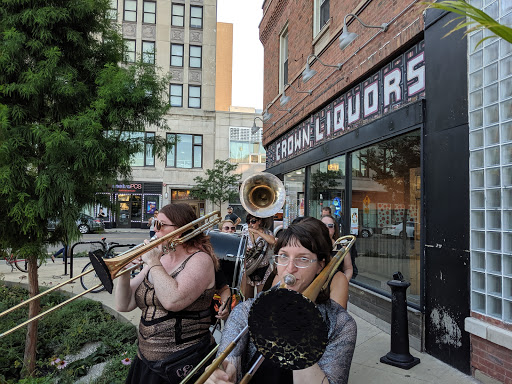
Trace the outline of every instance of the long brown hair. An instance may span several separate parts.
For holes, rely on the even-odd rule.
[[[326,266],[330,262],[331,258],[332,242],[330,238],[328,229],[322,221],[312,217],[304,217],[299,221],[295,221],[287,228],[282,231],[279,236],[274,248],[277,252],[288,244],[292,245],[298,243],[316,255],[319,261],[324,261]],[[321,291],[316,301],[320,303],[329,300],[329,288]]]
[[[174,225],[181,227],[197,219],[194,209],[189,204],[183,203],[172,203],[167,205],[166,205],[160,209],[160,213],[164,214]],[[210,256],[217,271],[219,267],[219,262],[214,253],[214,251],[209,239],[203,232],[182,244],[186,250],[196,248]],[[193,228],[183,233],[185,235],[193,231]]]
[[[322,218],[326,217],[331,219],[333,220],[334,228],[333,240],[335,241],[340,237],[340,233],[339,226],[336,220],[332,215],[328,214],[327,215],[323,215]]]

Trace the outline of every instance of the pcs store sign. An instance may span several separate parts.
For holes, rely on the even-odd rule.
[[[422,41],[406,52],[389,63],[376,73],[337,98],[309,118],[305,120],[267,147],[267,163],[265,167],[269,168],[318,146],[327,141],[340,136],[355,128],[366,124],[392,111],[425,97],[425,75],[424,42]]]

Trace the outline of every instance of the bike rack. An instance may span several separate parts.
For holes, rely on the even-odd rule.
[[[84,242],[78,242],[71,246],[70,253],[70,278],[74,277],[73,276],[73,251],[75,247],[76,246],[82,244],[99,244],[103,247],[104,243],[100,241],[86,241]],[[64,274],[67,275],[67,250],[68,246],[65,246],[63,260],[64,258],[65,267]]]

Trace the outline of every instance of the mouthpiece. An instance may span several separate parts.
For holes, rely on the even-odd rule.
[[[293,286],[296,282],[296,280],[295,276],[291,274],[288,274],[284,276],[284,283],[289,286]]]

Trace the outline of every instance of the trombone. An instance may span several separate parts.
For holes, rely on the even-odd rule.
[[[0,318],[23,306],[87,274],[96,271],[102,283],[95,286],[33,317],[1,334],[1,338],[57,309],[82,296],[104,285],[108,292],[112,293],[114,279],[140,266],[140,262],[122,271],[121,270],[142,255],[147,252],[163,243],[167,243],[171,249],[176,246],[182,244],[220,222],[222,218],[219,211],[214,211],[181,227],[174,231],[160,238],[156,238],[147,244],[142,243],[112,259],[103,259],[91,251],[89,255],[93,264],[94,268],[84,272],[75,277],[57,285],[48,290],[33,297],[1,313]],[[183,234],[191,229],[193,231],[185,234],[182,238]]]
[[[314,302],[321,291],[326,288],[356,240],[355,236],[349,235],[338,238],[333,247],[338,251],[328,264],[302,294],[285,289],[264,292],[255,301],[252,306],[249,317],[248,324],[220,355],[212,363],[194,384],[203,384],[222,363],[235,347],[238,342],[246,333],[250,331],[252,340],[261,355],[243,378],[241,383],[248,383],[265,358],[267,358],[280,366],[293,369],[303,369],[314,364],[321,358],[327,344],[327,329],[324,321],[318,322],[322,318]],[[286,325],[292,320],[295,327],[304,328],[294,333],[304,335],[304,340],[300,341],[301,354],[286,353],[297,347],[272,348],[277,345],[281,347],[283,343],[283,336],[286,332]],[[298,323],[295,318],[276,322],[269,337],[269,327],[266,319],[284,319],[288,313],[282,309],[291,305],[300,308],[303,319]],[[280,288],[286,288],[287,283],[293,284],[293,280],[289,281],[286,275]],[[210,358],[211,354],[198,365],[201,366]],[[188,380],[187,376],[180,384],[185,384]],[[321,324],[315,329],[311,328],[316,324]],[[337,250],[340,244],[342,249]]]

